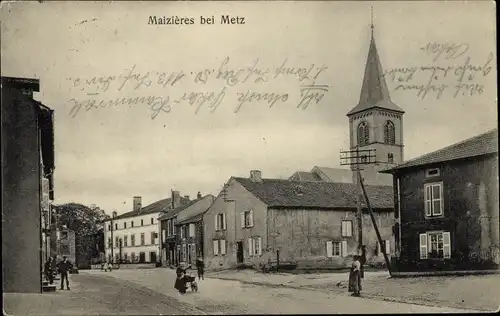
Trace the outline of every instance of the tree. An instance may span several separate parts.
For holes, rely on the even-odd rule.
[[[80,266],[84,266],[86,261],[90,260],[90,257],[94,255],[104,248],[104,220],[111,218],[103,212],[104,211],[94,205],[88,206],[76,203],[68,203],[52,207],[56,210],[57,221],[56,222],[59,229],[65,226],[69,229],[75,232],[75,249],[76,263]],[[96,249],[97,243],[100,249]]]

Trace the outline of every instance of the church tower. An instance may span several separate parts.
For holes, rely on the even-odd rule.
[[[374,27],[372,21],[371,28],[371,40],[364,75],[359,102],[347,115],[349,119],[350,137],[350,150],[358,150],[375,149],[375,157],[370,159],[373,164],[360,165],[362,175],[366,184],[377,185],[393,185],[392,176],[377,172],[403,162],[403,110],[391,101],[389,91],[385,80],[381,62],[377,50],[373,33]]]

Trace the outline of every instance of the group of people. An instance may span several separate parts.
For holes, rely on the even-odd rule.
[[[174,287],[180,294],[185,294],[187,290],[189,284],[191,284],[191,289],[196,292],[198,288],[195,278],[186,273],[187,267],[182,262],[176,269],[177,278],[175,282]],[[204,273],[205,265],[202,257],[198,257],[196,261],[196,265],[198,280],[204,280]]]
[[[45,277],[49,282],[49,284],[53,284],[55,275],[60,273],[61,282],[60,289],[63,290],[64,288],[64,282],[65,282],[67,290],[70,290],[69,284],[69,280],[68,275],[73,265],[69,261],[66,256],[63,256],[63,260],[56,264],[56,260],[55,257],[49,257],[44,266]]]

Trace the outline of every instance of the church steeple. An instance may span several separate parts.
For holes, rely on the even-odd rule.
[[[373,13],[373,7],[372,9],[371,34],[371,38],[365,70],[363,82],[359,101],[357,106],[352,109],[347,115],[347,116],[376,107],[387,109],[398,112],[403,113],[405,112],[391,101],[389,91],[386,83],[382,66],[376,46],[374,36]]]

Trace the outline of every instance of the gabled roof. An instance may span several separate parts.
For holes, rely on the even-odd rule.
[[[190,201],[188,201],[180,206],[174,209],[164,210],[160,215],[157,220],[163,220],[172,218],[179,214],[182,211],[212,195],[206,195],[206,196]]]
[[[334,168],[326,167],[314,166],[311,172],[316,173],[318,173],[323,180],[326,181],[332,182],[351,183],[353,182],[353,175],[352,171],[348,169]]]
[[[373,108],[381,108],[390,110],[401,113],[405,113],[403,110],[391,101],[389,91],[386,83],[382,66],[378,53],[372,31],[372,35],[365,69],[363,82],[359,102],[347,115],[348,116]]]
[[[176,223],[176,225],[183,225],[193,223],[195,223],[202,220],[204,215],[206,211],[204,212],[199,214],[195,216],[184,220]]]
[[[322,180],[316,173],[310,172],[300,171],[296,171],[289,179],[289,180],[306,181],[322,181]]]
[[[145,215],[149,214],[158,213],[166,209],[171,208],[171,198],[167,198],[155,202],[144,207],[143,207],[138,211],[132,211],[119,215],[118,216],[114,218],[114,220],[133,217]],[[189,200],[183,197],[181,197],[181,203],[187,203],[190,201]]]
[[[424,155],[408,161],[393,168],[380,171],[386,173],[391,173],[394,171],[406,168],[414,167],[437,163],[478,156],[495,153],[498,153],[498,128],[494,129],[476,136]]]
[[[255,182],[247,178],[234,177],[233,179],[238,182],[251,193],[270,207],[275,208],[306,208],[329,209],[337,209],[356,208],[356,195],[357,189],[356,185],[348,183],[294,181],[277,179],[263,179],[259,182]],[[393,209],[393,191],[392,187],[384,186],[365,186],[372,208],[377,209]]]

